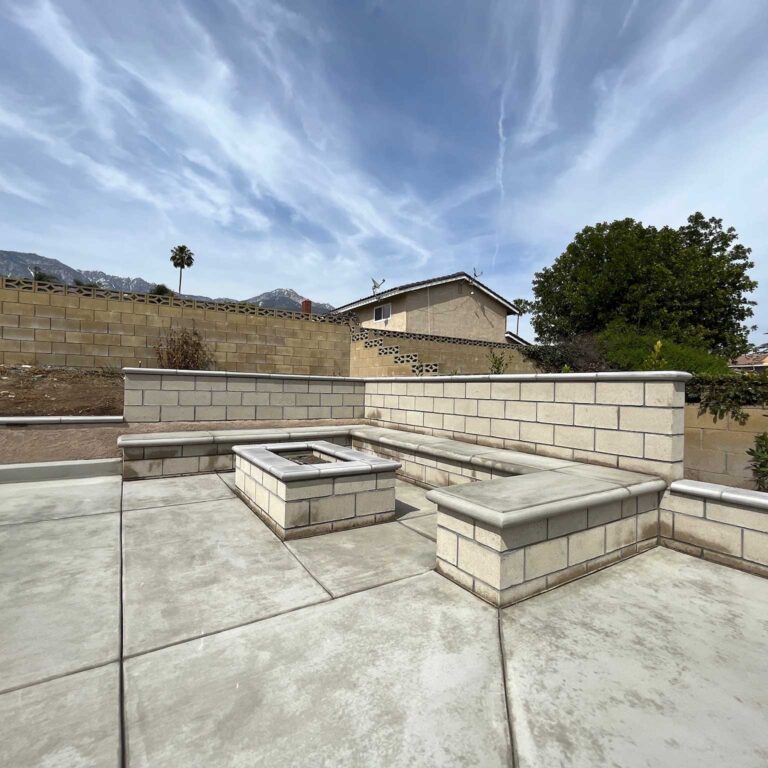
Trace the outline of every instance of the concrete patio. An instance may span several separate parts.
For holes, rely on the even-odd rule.
[[[500,611],[434,572],[436,512],[421,488],[397,481],[398,521],[282,543],[233,493],[231,473],[128,482],[110,477],[0,485],[0,764],[11,766],[447,766],[764,766],[768,760],[768,653],[768,581],[660,547]]]

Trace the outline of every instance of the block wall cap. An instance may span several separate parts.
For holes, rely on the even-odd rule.
[[[677,494],[682,494],[696,498],[747,507],[761,511],[768,512],[768,493],[754,490],[735,488],[723,485],[690,480],[677,480],[670,485],[670,491]]]
[[[364,379],[366,383],[383,382],[421,382],[425,383],[434,382],[565,382],[625,382],[629,381],[646,382],[685,382],[692,378],[692,374],[680,371],[634,371],[630,372],[607,372],[585,373],[543,374],[460,375],[454,376],[419,376],[369,377]]]
[[[121,370],[124,374],[133,376],[140,375],[165,375],[238,378],[254,378],[280,380],[299,380],[365,383],[365,378],[321,375],[283,374],[251,372],[223,371],[195,370],[173,369],[141,368],[126,367]]]
[[[79,424],[112,424],[125,422],[123,416],[40,416],[34,417],[19,416],[15,417],[0,417],[0,427],[5,426],[14,426],[27,425],[31,426],[40,425]]]

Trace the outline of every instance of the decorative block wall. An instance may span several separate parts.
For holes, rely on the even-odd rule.
[[[345,375],[349,374],[350,330],[345,317],[308,315],[238,303],[222,303],[190,299],[113,291],[98,288],[71,286],[0,277],[0,363],[11,364],[17,363],[85,368],[141,366],[150,367],[156,365],[154,346],[165,330],[173,326],[198,329],[213,352],[217,365],[228,370],[294,374]]]
[[[231,421],[236,420],[269,421],[317,419],[361,419],[364,415],[364,381],[351,379],[215,372],[181,372],[158,369],[125,369],[125,389],[124,418],[129,422]]]
[[[684,425],[684,384],[690,375],[682,373],[638,373],[618,374],[599,373],[595,374],[542,374],[484,377],[440,377],[420,379],[367,380],[365,387],[365,418],[382,426],[442,435],[450,438],[647,473],[672,481],[683,477]]]

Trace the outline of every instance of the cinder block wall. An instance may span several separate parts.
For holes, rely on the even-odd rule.
[[[365,418],[383,426],[444,435],[451,438],[653,474],[670,481],[683,477],[684,384],[690,375],[683,373],[651,373],[599,374],[547,374],[511,376],[410,378],[367,381],[365,389]]]
[[[157,369],[125,369],[125,389],[124,416],[127,422],[172,422],[254,420],[361,419],[364,415],[364,381],[345,378],[306,377],[222,372],[180,372]]]
[[[397,348],[398,352],[379,354],[379,348],[366,346],[366,340],[352,340],[349,375],[371,377],[412,375],[411,365],[415,363],[422,364],[437,364],[439,373],[443,375],[457,374],[489,374],[489,352],[504,353],[508,361],[506,373],[522,373],[535,372],[535,366],[523,357],[519,349],[512,345],[467,339],[383,331],[366,328],[368,340],[381,339],[385,349]],[[414,357],[418,359],[402,363],[398,360]]]
[[[693,480],[718,483],[733,487],[754,488],[754,480],[746,450],[753,447],[756,434],[768,431],[768,411],[758,408],[746,408],[749,418],[746,424],[740,425],[729,417],[716,421],[708,414],[698,416],[698,405],[687,405],[685,409],[685,477]]]
[[[218,368],[234,371],[252,371],[294,374],[349,375],[350,331],[347,320],[267,309],[245,304],[226,304],[35,282],[10,278],[0,278],[0,364],[18,363],[86,368],[143,366],[152,368],[157,363],[154,347],[164,330],[173,327],[197,328],[213,351]]]

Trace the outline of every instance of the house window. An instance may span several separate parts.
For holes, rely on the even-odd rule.
[[[391,304],[387,304],[381,305],[374,308],[374,321],[383,321],[388,320],[391,316]]]

